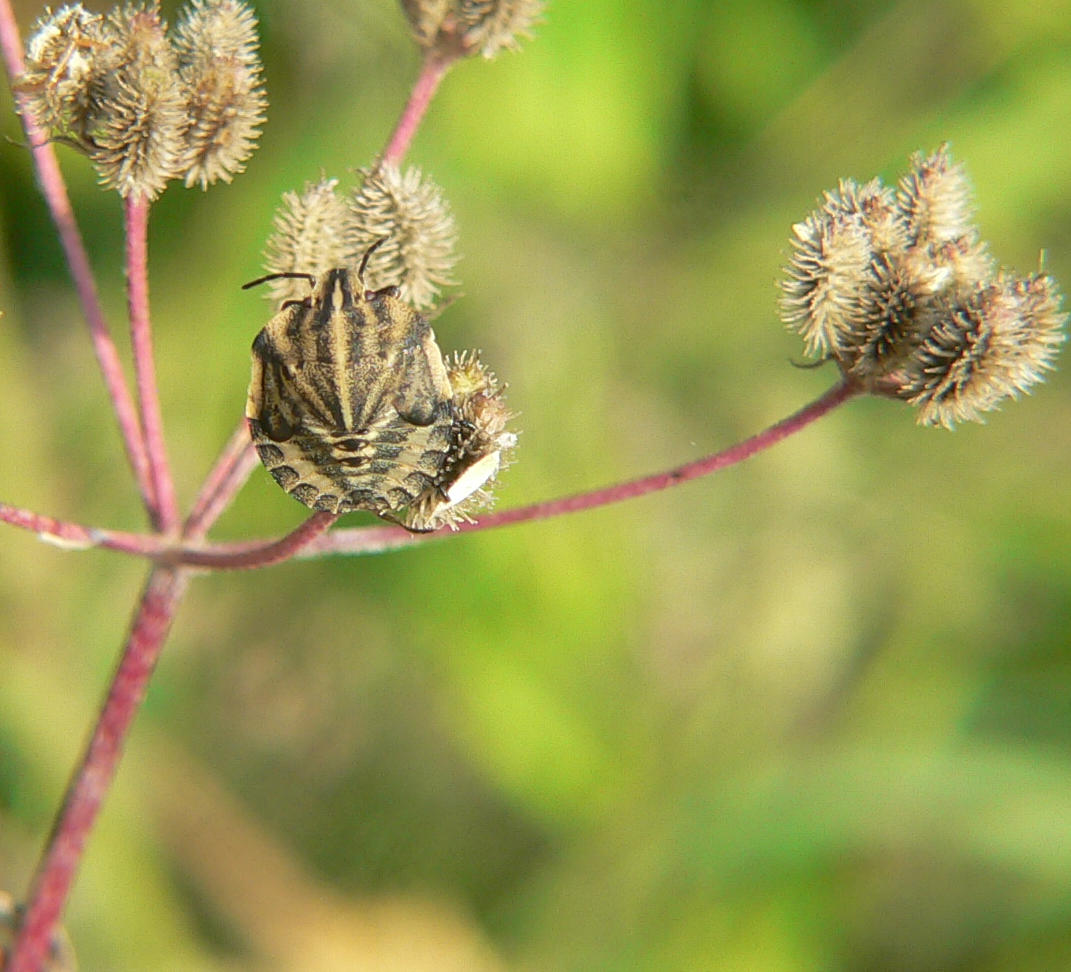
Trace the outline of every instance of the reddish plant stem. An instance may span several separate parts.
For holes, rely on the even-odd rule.
[[[429,51],[424,58],[421,69],[405,107],[382,155],[382,162],[399,168],[442,80],[451,66],[455,63],[456,58],[449,58]]]
[[[843,380],[807,406],[764,430],[722,451],[685,464],[676,468],[601,489],[500,512],[483,518],[480,523],[460,525],[461,532],[469,532],[483,528],[490,528],[543,519],[620,502],[663,490],[694,479],[710,475],[744,460],[773,446],[806,427],[861,392],[861,387],[852,380]]]
[[[407,547],[460,532],[475,532],[597,508],[655,492],[722,470],[767,449],[804,428],[861,392],[860,385],[844,380],[799,411],[759,433],[724,450],[670,470],[604,488],[487,515],[475,523],[462,524],[457,532],[446,529],[427,534],[414,534],[400,527],[354,528],[327,532],[339,517],[335,514],[316,513],[283,538],[201,546],[175,545],[161,537],[85,527],[0,503],[0,520],[35,532],[44,540],[69,549],[105,548],[154,559],[162,563],[221,570],[266,568],[295,556],[305,559],[325,555],[374,554]],[[236,432],[221,458],[213,475],[220,484],[233,483],[235,469],[247,476],[248,454],[241,449],[241,436]],[[224,507],[222,487],[210,497],[206,491],[202,517],[182,538],[188,541],[201,539],[209,511]]]
[[[860,386],[852,380],[844,380],[802,409],[755,435],[722,451],[669,470],[600,489],[482,516],[477,523],[460,524],[458,532],[477,532],[534,520],[540,520],[620,502],[669,488],[719,471],[767,449],[806,427],[861,392]],[[334,530],[311,543],[298,555],[305,558],[331,554],[368,554],[410,546],[432,538],[450,535],[451,531],[444,529],[431,534],[415,535],[401,529],[388,527]]]
[[[147,557],[162,563],[220,570],[254,569],[271,566],[296,556],[304,559],[333,554],[372,554],[407,547],[460,532],[475,532],[592,509],[656,492],[724,469],[766,449],[801,430],[861,392],[859,385],[847,380],[837,384],[813,402],[765,430],[722,451],[669,470],[600,489],[482,516],[478,522],[462,524],[456,532],[444,529],[428,534],[415,534],[398,527],[356,528],[327,532],[338,519],[338,514],[315,513],[284,538],[200,546],[176,545],[159,536],[84,527],[0,502],[0,520],[35,532],[44,540],[69,549],[104,548]],[[201,517],[188,519],[183,541],[197,541],[236,491],[235,483],[247,476],[251,458],[238,431],[225,449],[202,494]],[[214,478],[219,488],[207,488]]]
[[[244,417],[229,440],[203,484],[183,527],[182,536],[184,540],[195,541],[203,538],[247,480],[258,461],[251,441],[247,423]]]
[[[20,114],[42,193],[55,225],[88,327],[95,355],[115,413],[126,453],[144,503],[148,508],[155,500],[139,419],[114,342],[104,318],[89,261],[52,144],[19,98]],[[22,44],[9,0],[0,0],[0,48],[9,77],[13,79],[23,72]]]
[[[89,527],[79,524],[50,517],[4,503],[0,503],[0,521],[34,532],[43,541],[65,550],[82,550],[101,548],[151,558],[159,557],[170,547],[166,539],[154,534],[143,534]]]
[[[177,544],[156,534],[141,534],[87,527],[72,522],[59,520],[0,502],[0,521],[35,532],[41,540],[67,550],[108,549],[154,560],[163,565],[237,570],[271,566],[292,557],[336,522],[338,514],[315,513],[292,531],[278,539],[200,546]]]
[[[178,526],[179,516],[173,481],[169,467],[156,380],[149,309],[148,274],[148,224],[150,201],[139,193],[124,200],[126,243],[127,282],[132,351],[140,408],[141,422],[155,500],[150,512],[155,528],[164,533],[172,533]]]
[[[241,544],[215,545],[202,548],[177,548],[163,555],[163,559],[186,566],[220,570],[236,570],[253,569],[271,566],[292,558],[330,528],[337,521],[339,514],[319,512],[312,515],[290,533],[275,541],[257,541]]]
[[[60,919],[89,834],[115,774],[130,725],[139,708],[186,584],[186,572],[171,568],[154,568],[149,576],[129,636],[106,699],[80,765],[74,774],[28,895],[25,910],[6,972],[37,972],[43,965],[53,930]]]

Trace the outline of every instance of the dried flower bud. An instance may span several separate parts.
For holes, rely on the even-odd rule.
[[[228,183],[234,174],[243,171],[245,162],[254,151],[267,102],[261,83],[261,68],[257,53],[256,20],[251,10],[238,0],[194,0],[175,30],[174,44],[178,57],[180,74],[187,93],[188,128],[186,152],[182,161],[187,187],[199,182],[203,188],[220,178]]]
[[[238,0],[194,0],[173,41],[168,38],[156,3],[118,7],[105,16],[90,14],[77,4],[41,18],[27,45],[27,68],[15,85],[27,108],[49,133],[85,152],[97,167],[102,183],[125,196],[155,197],[170,179],[185,174],[188,185],[228,179],[241,169],[254,147],[266,102],[261,88],[254,15]]]
[[[350,201],[350,225],[347,238],[348,263],[356,263],[375,241],[385,240],[374,252],[368,271],[369,288],[374,289],[389,285],[399,285],[402,299],[420,309],[432,308],[442,288],[453,284],[452,270],[456,262],[456,229],[452,215],[437,185],[415,168],[407,169],[403,176],[394,166],[381,165],[372,170],[363,170],[364,182]]]
[[[960,238],[972,231],[971,188],[962,164],[951,161],[947,145],[942,145],[930,157],[917,152],[912,158],[910,171],[900,181],[897,194],[897,204],[903,215],[911,242],[915,244],[935,243],[940,244]]]
[[[868,270],[873,257],[872,240],[856,203],[856,185],[849,181],[842,181],[838,191],[827,193],[822,208],[794,227],[792,262],[786,270],[788,278],[783,285],[782,314],[786,323],[803,336],[808,354],[836,354],[845,346],[855,322],[863,315],[867,294]]]
[[[888,252],[876,257],[871,263],[864,309],[860,317],[849,329],[838,357],[846,371],[861,379],[876,379],[901,366],[905,357],[914,351],[920,333],[926,333],[936,318],[936,305],[929,295],[918,287],[915,275],[900,253]]]
[[[347,202],[336,194],[337,180],[322,179],[319,183],[308,183],[300,194],[292,192],[285,193],[274,217],[274,231],[267,244],[265,268],[269,273],[308,273],[318,276],[331,269],[353,263],[347,256],[346,237],[349,217]],[[307,283],[303,280],[282,278],[271,282],[271,298],[278,302],[303,299],[308,293]]]
[[[401,0],[402,7],[409,21],[414,38],[421,47],[448,59],[481,54],[486,58],[493,58],[503,49],[515,49],[519,46],[518,37],[529,37],[529,31],[542,10],[542,0]]]
[[[176,59],[156,8],[121,7],[104,17],[88,14],[79,6],[65,8],[40,20],[27,46],[27,69],[16,86],[39,121],[56,137],[66,140],[87,154],[97,167],[102,183],[126,196],[136,194],[154,197],[175,173],[186,122]]]
[[[970,220],[970,189],[963,169],[943,146],[930,156],[916,155],[895,196],[876,180],[861,187],[847,180],[825,196],[820,208],[794,227],[793,253],[782,288],[781,309],[786,324],[803,336],[808,353],[833,357],[841,371],[872,393],[902,399],[920,407],[920,422],[950,427],[957,421],[972,419],[1040,381],[1062,340],[1067,315],[1060,312],[1060,293],[1051,278],[1041,275],[1022,280],[997,268]]]
[[[1042,380],[1065,337],[1063,330],[1068,315],[1060,311],[1061,296],[1055,282],[1045,274],[1024,279],[1001,275],[992,285],[975,295],[968,303],[951,311],[934,327],[919,349],[916,373],[902,388],[899,395],[920,408],[919,422],[951,428],[956,422],[980,420],[980,413],[996,408],[1003,399],[1017,396]]]
[[[105,70],[96,103],[87,125],[88,152],[97,167],[104,185],[117,190],[124,197],[140,194],[152,199],[162,191],[167,181],[177,175],[186,126],[185,95],[178,76],[176,55],[165,34],[165,26],[155,8],[127,7],[114,10],[107,16],[107,27],[112,40],[100,59]]]
[[[102,74],[100,54],[107,43],[102,16],[88,12],[79,3],[61,8],[58,12],[47,11],[35,24],[27,45],[24,73],[16,80],[15,89],[39,124],[57,137],[81,143],[94,87],[98,84]]]

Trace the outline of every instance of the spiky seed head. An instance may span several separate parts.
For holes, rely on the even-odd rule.
[[[346,240],[349,263],[357,263],[377,240],[385,241],[376,249],[369,263],[366,281],[371,289],[392,285],[399,286],[402,299],[422,310],[433,307],[442,289],[454,284],[453,269],[457,261],[456,248],[457,233],[453,217],[439,187],[418,169],[409,168],[403,174],[394,166],[382,164],[371,170],[362,170],[363,183],[350,200],[349,226]]]
[[[140,195],[154,199],[163,189],[167,181],[178,174],[186,126],[185,95],[179,76],[176,55],[165,33],[166,27],[155,7],[126,6],[109,12],[105,22],[112,41],[102,54],[103,73],[95,108],[87,121],[86,136],[90,146],[89,155],[97,167],[103,186],[116,189],[122,197]]]
[[[935,302],[917,286],[910,267],[904,261],[900,252],[881,253],[872,262],[863,314],[845,338],[845,346],[838,359],[846,373],[866,383],[870,383],[901,367],[905,358],[913,352],[918,342],[920,333],[926,333],[932,325],[936,312]]]
[[[1005,398],[1018,396],[1043,379],[1065,337],[1066,314],[1060,311],[1061,296],[1053,278],[1040,274],[1023,279],[1002,273],[993,283],[945,316],[919,348],[916,374],[902,387],[901,396],[919,408],[919,423],[952,428],[957,422],[980,420],[981,414],[997,407]]]
[[[15,81],[14,89],[37,122],[56,137],[79,141],[90,105],[91,93],[102,72],[100,57],[102,48],[107,44],[102,15],[88,12],[78,3],[53,12],[48,9],[33,26],[26,48],[24,73]]]
[[[338,181],[334,179],[323,179],[315,183],[307,183],[300,193],[286,192],[274,216],[274,231],[267,244],[264,265],[268,273],[309,273],[318,276],[333,268],[350,265],[346,241],[350,216],[346,200],[336,192]],[[278,303],[308,296],[308,286],[304,281],[284,278],[270,282],[270,298]]]
[[[851,211],[858,211],[869,240],[874,255],[900,250],[906,244],[906,232],[896,206],[895,193],[878,179],[874,179],[856,188],[851,180],[841,180],[841,199],[849,203]],[[850,186],[854,191],[846,192]]]
[[[267,104],[262,84],[255,16],[249,8],[237,0],[193,0],[177,26],[174,39],[181,77],[187,92],[187,108],[189,119],[185,151],[181,164],[187,187],[198,183],[204,188],[216,180],[231,181],[234,174],[243,171],[245,162],[254,151]]]
[[[852,328],[862,314],[867,291],[867,272],[872,259],[872,251],[865,227],[858,213],[831,212],[828,205],[793,227],[793,252],[782,287],[781,311],[785,323],[803,337],[808,354],[817,355],[836,354],[845,347]]]
[[[963,165],[952,160],[947,144],[943,144],[929,156],[919,152],[912,156],[908,173],[900,180],[897,193],[897,201],[912,244],[942,244],[967,235],[971,230],[973,212],[971,187]]]
[[[417,43],[426,50],[446,59],[482,54],[486,58],[492,58],[504,49],[517,49],[520,38],[530,36],[530,30],[542,12],[543,0],[401,0],[401,5],[410,23],[412,33]]]
[[[103,184],[125,196],[156,197],[170,179],[185,174],[188,184],[230,179],[242,166],[254,147],[265,104],[256,52],[255,19],[239,0],[194,0],[174,38],[168,37],[156,2],[119,6],[105,16],[87,13],[79,4],[42,17],[27,45],[27,69],[15,85],[25,107],[51,135],[77,147],[94,162]]]
[[[934,154],[912,156],[910,172],[900,180],[895,196],[876,180],[862,186],[845,179],[805,221],[794,226],[793,252],[782,287],[781,311],[786,324],[803,336],[808,353],[831,356],[843,373],[871,393],[904,400],[919,407],[919,422],[947,427],[974,418],[1041,381],[1063,339],[1067,315],[1060,311],[1061,296],[1054,280],[1042,274],[1023,279],[998,269],[971,221],[970,188],[963,168],[942,145]]]
[[[88,155],[97,168],[102,184],[124,195],[156,196],[174,174],[186,123],[176,59],[156,6],[123,6],[104,16],[88,13],[78,4],[39,19],[27,46],[27,68],[15,85],[27,107],[52,136],[67,141]]]
[[[407,512],[407,525],[420,529],[456,528],[460,523],[471,522],[475,513],[493,505],[493,486],[499,472],[510,464],[517,440],[516,434],[506,428],[513,415],[505,405],[503,391],[494,374],[483,365],[476,352],[464,351],[447,360],[447,374],[451,385],[454,414],[455,441],[442,476],[442,482],[425,493]]]

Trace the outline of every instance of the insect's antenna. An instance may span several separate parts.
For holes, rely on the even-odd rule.
[[[315,285],[316,278],[313,274],[301,272],[276,272],[261,277],[243,284],[241,289],[246,290],[262,284],[268,282],[279,279],[303,279],[308,281],[311,286]]]
[[[382,245],[387,242],[387,237],[383,237],[373,242],[364,253],[358,271],[358,278],[363,279],[371,254]]]

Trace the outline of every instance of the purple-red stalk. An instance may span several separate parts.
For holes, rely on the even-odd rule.
[[[381,157],[383,163],[399,168],[437,90],[450,67],[455,63],[456,58],[450,58],[430,51],[425,54],[420,73],[414,85],[407,103]]]
[[[337,521],[339,514],[318,512],[313,514],[292,531],[279,539],[270,541],[255,541],[241,544],[208,546],[201,548],[177,548],[164,555],[164,559],[177,564],[205,569],[245,570],[272,566],[292,558],[325,532]]]
[[[250,436],[246,419],[242,418],[205,480],[194,502],[192,509],[183,526],[182,536],[185,541],[197,541],[202,539],[229,505],[256,466],[258,461]]]
[[[204,489],[198,503],[200,517],[190,517],[180,544],[155,535],[90,528],[0,503],[0,521],[35,532],[44,540],[69,549],[104,548],[149,558],[161,563],[221,570],[263,568],[296,556],[306,558],[329,555],[380,553],[450,536],[455,532],[472,533],[592,509],[660,491],[716,472],[759,453],[803,429],[862,391],[858,384],[843,380],[801,410],[759,433],[724,450],[669,470],[600,489],[481,516],[478,522],[462,524],[456,532],[446,528],[430,534],[414,534],[400,527],[367,527],[328,531],[338,518],[336,514],[316,513],[283,538],[194,546],[232,497],[235,483],[243,482],[256,456],[244,446],[249,441],[241,431],[235,433],[210,476],[218,488]]]
[[[158,393],[152,341],[148,285],[148,225],[150,201],[138,193],[124,199],[127,289],[132,351],[145,447],[155,499],[154,507],[150,511],[155,529],[171,534],[178,526],[179,516],[173,479],[169,467]]]
[[[456,532],[443,528],[433,534],[415,535],[397,527],[342,529],[326,534],[309,544],[298,556],[304,558],[333,554],[368,554],[406,547],[430,538],[447,536],[452,532],[472,533],[534,520],[541,520],[633,499],[715,473],[767,449],[806,427],[861,392],[861,387],[853,381],[846,379],[800,410],[753,436],[724,450],[669,470],[600,489],[481,516],[478,522],[461,524]]]
[[[58,519],[0,502],[0,521],[34,532],[43,541],[65,550],[109,549],[128,554],[150,558],[157,558],[170,548],[169,540],[156,534],[144,534],[90,527]]]
[[[58,923],[89,834],[115,774],[129,727],[139,708],[186,583],[186,572],[171,568],[155,568],[150,575],[123,652],[100,715],[82,759],[72,779],[27,898],[27,906],[5,972],[38,972],[43,966],[54,928]]]

